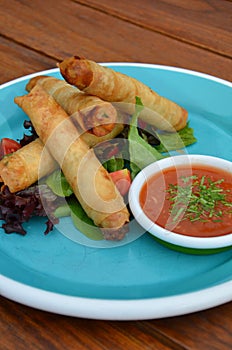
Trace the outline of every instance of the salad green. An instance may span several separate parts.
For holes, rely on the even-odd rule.
[[[140,98],[136,97],[136,109],[131,119],[127,137],[127,141],[124,145],[125,149],[120,150],[118,154],[114,155],[105,161],[102,165],[110,172],[114,172],[126,168],[130,170],[132,180],[139,171],[151,163],[155,161],[159,160],[168,156],[168,151],[180,149],[197,141],[193,134],[193,129],[189,128],[189,125],[177,133],[167,133],[169,132],[156,133],[156,136],[159,140],[159,144],[155,146],[150,145],[144,136],[139,134],[138,127],[138,121],[139,115],[143,108],[143,105]],[[66,198],[66,203],[57,208],[55,212],[55,217],[71,216],[74,226],[81,232],[90,238],[96,240],[104,239],[100,229],[94,225],[93,221],[88,217],[75,197],[71,188],[64,176],[61,170],[55,170],[46,180],[47,186],[58,196]],[[128,159],[124,160],[123,158],[123,154],[128,154]]]

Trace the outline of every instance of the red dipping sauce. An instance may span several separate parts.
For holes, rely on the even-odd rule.
[[[140,204],[148,218],[160,226],[177,233],[184,235],[198,237],[212,237],[220,236],[232,233],[232,173],[211,166],[195,164],[187,166],[170,167],[149,178],[142,188],[140,194]]]

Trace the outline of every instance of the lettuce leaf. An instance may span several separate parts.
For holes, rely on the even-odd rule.
[[[160,152],[167,152],[175,150],[181,149],[196,142],[197,140],[194,135],[194,131],[193,129],[189,127],[189,123],[187,123],[187,124],[184,128],[179,131],[175,133],[165,132],[157,132],[157,138],[161,141],[160,145],[154,147]]]
[[[68,197],[73,194],[73,191],[62,172],[59,170],[55,170],[52,174],[47,177],[46,182],[47,186],[53,191],[53,193],[60,197]]]
[[[103,165],[108,172],[114,172],[120,170],[122,170],[124,167],[124,160],[123,158],[119,158],[113,157],[111,158],[104,163],[103,164]]]
[[[101,240],[103,239],[103,235],[99,227],[96,226],[91,218],[89,218],[78,201],[74,198],[69,199],[69,204],[71,211],[71,216],[74,226],[82,233],[89,238],[93,240]]]
[[[129,131],[128,136],[129,147],[130,161],[131,174],[132,180],[136,176],[139,171],[148,165],[158,160],[165,158],[158,150],[150,145],[139,135],[137,127],[137,123],[139,115],[143,108],[143,106],[140,98],[136,97],[136,108],[135,112],[132,117]]]
[[[54,213],[55,217],[60,218],[66,216],[71,216],[74,225],[78,230],[89,238],[95,240],[103,240],[103,235],[101,231],[87,215],[83,209],[79,202],[73,194],[73,192],[69,184],[63,174],[60,170],[55,170],[46,180],[47,186],[51,189],[53,193],[60,197],[68,197],[66,203],[61,205],[56,209]]]

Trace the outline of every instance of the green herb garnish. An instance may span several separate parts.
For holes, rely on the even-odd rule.
[[[209,178],[203,176],[199,179],[196,175],[187,177],[181,177],[182,181],[184,185],[176,185],[170,184],[168,189],[169,199],[171,202],[171,212],[172,220],[175,222],[179,220],[190,220],[191,222],[198,221],[207,222],[205,221],[221,222],[223,214],[222,205],[225,213],[229,211],[227,210],[232,207],[232,203],[227,201],[226,197],[230,190],[223,190],[219,185],[225,180],[223,179],[213,181]]]

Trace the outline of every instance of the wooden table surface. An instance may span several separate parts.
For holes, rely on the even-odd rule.
[[[3,83],[15,78],[34,72],[55,67],[57,61],[74,54],[83,56],[99,62],[135,62],[152,63],[180,67],[207,73],[232,82],[232,2],[228,0],[135,0],[131,1],[119,0],[81,0],[77,1],[65,0],[0,0],[0,55],[1,69],[0,82]],[[232,302],[207,310],[187,315],[170,318],[140,321],[102,321],[68,317],[34,309],[0,297],[0,349],[7,350],[44,349],[48,350],[63,349],[138,349],[215,350],[232,349]]]

